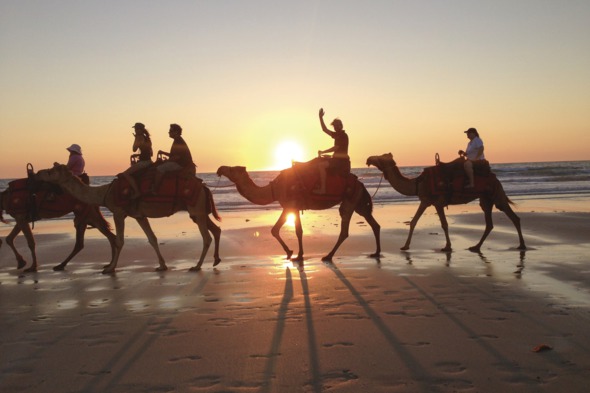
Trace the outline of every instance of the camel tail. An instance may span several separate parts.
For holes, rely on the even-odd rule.
[[[219,222],[223,221],[222,220],[220,215],[218,214],[212,194],[212,193],[208,187],[204,186],[204,188],[208,202],[209,202],[209,208],[208,213],[211,213],[215,219]]]
[[[4,209],[4,207],[2,203],[4,193],[1,193],[0,196],[0,222],[5,223],[3,224],[8,224],[8,222],[4,219],[3,215]]]
[[[112,231],[112,227],[110,223],[106,220],[101,211],[99,206],[92,206],[91,209],[96,209],[94,215],[98,225],[95,226],[101,225],[100,226],[105,228],[110,231]]]
[[[361,183],[362,189],[362,194],[360,202],[358,206],[360,211],[361,210],[365,212],[365,213],[369,213],[372,214],[373,210],[373,204],[371,196],[365,186]]]
[[[495,187],[493,187],[493,192],[492,197],[495,207],[502,211],[502,206],[511,205],[515,206],[517,204],[509,198],[506,194],[502,185],[500,181],[496,179]]]

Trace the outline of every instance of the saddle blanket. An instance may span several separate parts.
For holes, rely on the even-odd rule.
[[[330,168],[327,169],[326,182],[326,194],[319,194],[313,191],[319,189],[321,180],[318,165],[321,160],[325,160],[325,158],[317,158],[308,162],[302,163],[297,163],[291,168],[283,172],[292,171],[289,175],[297,186],[293,189],[295,198],[299,198],[303,197],[311,200],[340,202],[343,196],[354,192],[356,188],[358,180],[356,175],[349,173],[343,173]]]
[[[135,200],[147,203],[174,203],[179,200],[189,205],[195,204],[202,188],[202,179],[192,176],[188,177],[174,173],[168,173],[164,176],[160,185],[155,194],[152,192],[151,188],[155,178],[155,170],[149,170],[135,179],[140,191],[140,198],[133,199],[133,191],[127,179],[123,175],[118,175],[115,187],[115,201],[118,206],[125,206]]]
[[[59,187],[43,182],[33,182],[26,178],[11,181],[8,185],[9,189],[8,205],[5,207],[8,214],[20,214],[33,213],[37,214],[42,211],[48,213],[48,215],[56,217],[72,212],[81,212],[88,206],[69,194],[62,191]]]
[[[474,188],[468,188],[464,187],[468,184],[468,179],[464,172],[446,173],[441,166],[432,166],[424,169],[422,176],[426,181],[430,191],[434,195],[447,195],[451,193],[454,195],[467,195],[480,194],[490,190],[490,183],[496,179],[496,175],[490,172],[484,176],[476,172],[474,176]]]

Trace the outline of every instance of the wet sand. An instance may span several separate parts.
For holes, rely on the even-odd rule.
[[[303,213],[305,259],[303,267],[286,260],[278,243],[269,234],[279,211],[223,212],[221,264],[214,269],[211,249],[200,273],[186,271],[195,263],[202,244],[195,225],[183,214],[151,221],[170,271],[154,273],[158,260],[136,224],[128,219],[126,242],[116,275],[106,276],[99,273],[110,257],[107,241],[95,231],[89,231],[85,249],[61,272],[51,271],[73,248],[73,227],[71,221],[57,220],[37,223],[35,231],[40,272],[26,275],[17,269],[11,250],[4,244],[0,250],[0,392],[516,392],[586,392],[590,383],[590,236],[590,205],[587,199],[557,198],[549,200],[525,200],[517,206],[529,250],[520,253],[515,228],[500,212],[494,213],[495,228],[478,255],[467,250],[483,232],[483,217],[476,203],[447,209],[454,252],[439,252],[445,240],[434,210],[429,208],[417,226],[410,252],[401,251],[416,204],[375,207],[375,216],[382,227],[383,253],[379,260],[367,257],[376,249],[370,228],[359,215],[353,217],[350,234],[330,265],[320,259],[335,243],[339,229],[338,209]],[[283,230],[287,243],[297,246],[292,227]],[[25,242],[19,237],[19,250],[30,261]],[[11,228],[1,223],[0,235],[3,239]]]

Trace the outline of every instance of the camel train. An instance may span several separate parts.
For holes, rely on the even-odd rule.
[[[95,226],[110,242],[112,259],[102,272],[106,274],[115,272],[124,242],[125,219],[132,216],[143,230],[158,259],[157,272],[169,269],[159,249],[157,239],[147,218],[167,217],[179,211],[188,211],[190,217],[198,226],[203,242],[203,247],[197,263],[190,271],[199,271],[214,240],[214,267],[220,263],[219,248],[221,230],[210,217],[220,220],[211,192],[194,173],[183,173],[165,176],[156,193],[152,190],[157,166],[153,165],[132,178],[121,174],[109,184],[98,186],[86,185],[65,166],[56,163],[53,168],[40,170],[33,178],[47,187],[31,192],[31,177],[14,182],[0,196],[0,220],[4,221],[1,213],[4,209],[15,218],[16,225],[5,240],[14,252],[20,269],[27,263],[14,247],[14,238],[22,231],[27,239],[34,263],[25,272],[35,272],[38,267],[34,240],[29,223],[38,218],[56,218],[73,211],[76,236],[74,251],[53,270],[63,270],[67,264],[83,247],[84,234],[88,225]],[[349,234],[350,219],[355,212],[363,217],[372,229],[377,249],[369,257],[378,258],[381,252],[380,226],[373,216],[373,202],[364,184],[353,174],[348,171],[331,171],[327,177],[322,177],[317,169],[325,166],[327,158],[321,156],[308,162],[295,164],[284,170],[266,186],[255,185],[244,166],[221,166],[217,171],[218,176],[224,176],[234,183],[240,195],[254,204],[265,205],[278,201],[282,211],[271,232],[286,254],[286,258],[298,262],[304,262],[303,233],[300,215],[302,210],[323,210],[338,205],[341,219],[340,233],[332,250],[321,259],[330,262]],[[476,169],[474,188],[465,188],[462,158],[449,163],[437,162],[437,166],[426,168],[417,178],[407,178],[400,171],[391,153],[369,157],[366,163],[379,169],[395,190],[405,196],[418,196],[420,204],[411,222],[408,237],[401,250],[408,250],[416,224],[426,209],[432,205],[438,213],[446,241],[441,251],[450,252],[452,248],[444,208],[449,205],[465,204],[478,199],[485,216],[485,230],[479,242],[468,249],[477,253],[493,228],[492,213],[493,206],[504,212],[516,228],[519,240],[518,250],[526,249],[519,218],[511,208],[512,201],[507,197],[500,182],[490,170]],[[296,256],[281,237],[280,232],[290,213],[294,215],[298,250]],[[59,210],[47,196],[50,184],[58,185],[63,192],[56,197],[59,202],[67,199],[69,204]],[[109,225],[100,212],[99,206],[104,206],[112,212],[116,231],[112,233]],[[320,193],[315,192],[320,182],[325,189]]]

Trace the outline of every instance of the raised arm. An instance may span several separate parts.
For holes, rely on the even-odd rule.
[[[324,120],[323,118],[325,113],[322,107],[319,111],[319,116],[320,122],[323,132],[324,132],[330,136],[333,137],[334,131],[329,130],[325,124]]]

